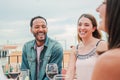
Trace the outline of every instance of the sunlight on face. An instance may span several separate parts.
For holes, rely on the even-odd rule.
[[[43,19],[38,18],[37,20],[36,18],[33,22],[33,24],[31,30],[31,31],[33,34],[35,38],[38,42],[44,41],[47,33],[47,27],[46,23]]]
[[[106,9],[106,0],[102,0],[104,1],[98,6],[96,10],[99,14],[99,16],[101,20],[99,23],[99,29],[105,31],[105,21]]]
[[[91,34],[93,33],[95,29],[94,29],[91,21],[89,21],[91,20],[85,17],[83,17],[79,20],[78,27],[78,33],[81,38],[85,38],[93,35]]]

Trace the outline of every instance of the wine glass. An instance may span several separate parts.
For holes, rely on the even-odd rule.
[[[8,74],[9,68],[10,67],[6,64],[4,64],[3,66],[2,64],[3,75],[5,75],[8,80],[10,78]]]
[[[21,69],[21,74],[20,72],[19,80],[29,80],[29,69]]]
[[[63,74],[58,74],[56,75],[55,75],[53,80],[69,80],[68,76],[67,76]]]
[[[46,69],[46,73],[47,77],[51,80],[53,80],[54,76],[58,74],[58,67],[56,63],[49,63],[48,65],[47,63]]]
[[[8,72],[8,76],[13,79],[18,79],[18,78],[20,74],[20,65],[17,63],[13,63],[9,64]]]

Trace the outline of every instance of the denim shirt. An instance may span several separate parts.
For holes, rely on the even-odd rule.
[[[46,37],[45,44],[44,43],[44,48],[41,52],[40,54],[41,54],[39,58],[40,58],[39,60],[40,64],[39,69],[40,69],[38,74],[37,72],[37,56],[36,49],[33,47],[36,45],[35,40],[30,41],[25,44],[22,51],[22,58],[21,69],[29,69],[30,73],[30,80],[38,80],[36,79],[41,80],[49,80],[46,75],[45,70],[47,69],[45,69],[47,64],[50,63],[56,63],[58,65],[58,69],[59,73],[61,73],[62,67],[63,53],[63,49],[61,45],[61,44],[56,41],[51,39],[48,37]],[[37,74],[39,75],[37,79]]]

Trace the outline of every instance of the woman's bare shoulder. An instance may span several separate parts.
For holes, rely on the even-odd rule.
[[[102,53],[108,50],[108,43],[105,41],[100,41],[97,47],[96,52],[99,53],[97,54]]]
[[[99,57],[96,63],[93,75],[93,80],[97,79],[100,80],[119,80],[120,78],[119,73],[120,75],[120,49],[112,49],[114,50],[109,50],[101,55]]]
[[[119,49],[115,49],[109,50],[104,53],[99,57],[103,59],[101,60],[107,60],[105,59],[111,60],[115,60],[120,59],[120,49],[118,48]]]
[[[115,66],[115,64],[120,64],[120,62],[117,61],[120,61],[120,49],[111,49],[113,50],[109,50],[104,53],[100,56],[99,55],[98,62],[101,62],[108,65],[109,63],[109,67],[110,65],[114,66]],[[113,64],[114,64],[114,65],[113,65]]]

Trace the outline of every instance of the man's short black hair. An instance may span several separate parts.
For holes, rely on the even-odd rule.
[[[34,20],[39,18],[45,20],[45,21],[47,25],[47,22],[45,18],[41,16],[35,16],[37,17],[33,17],[30,22],[30,27],[32,27],[33,23]]]

